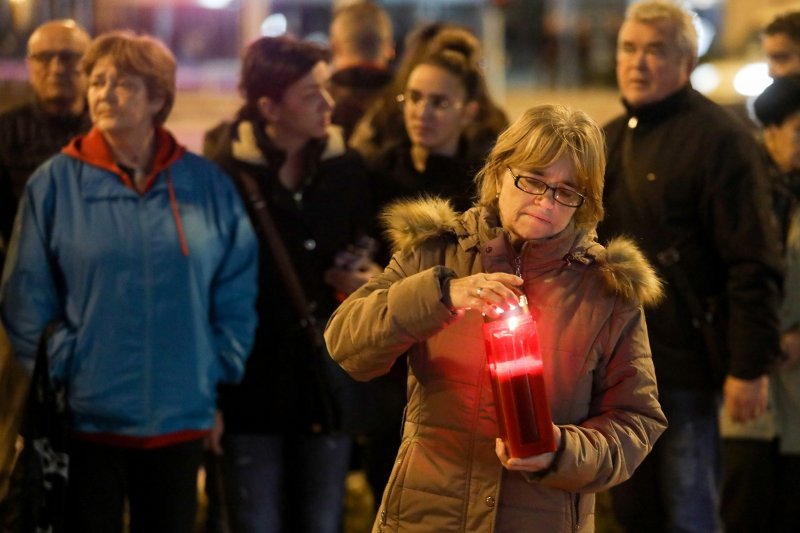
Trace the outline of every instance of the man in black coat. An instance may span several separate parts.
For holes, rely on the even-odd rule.
[[[31,35],[28,42],[27,65],[34,97],[32,101],[0,115],[0,238],[8,243],[18,202],[28,178],[38,166],[61,149],[72,137],[89,129],[91,125],[85,103],[85,79],[78,69],[78,63],[91,42],[88,33],[72,20],[54,20],[42,24]]]
[[[662,406],[671,424],[633,478],[612,491],[617,518],[627,531],[722,531],[719,509],[720,460],[718,422],[720,391],[726,412],[736,422],[754,419],[766,409],[768,367],[780,352],[777,313],[782,273],[777,223],[771,213],[768,186],[758,148],[752,136],[731,115],[692,89],[688,78],[696,63],[697,39],[690,13],[667,0],[647,0],[631,5],[618,35],[617,76],[626,112],[606,125],[609,153],[605,191],[606,218],[599,230],[603,240],[623,233],[634,236],[667,283],[667,299],[646,315]]]

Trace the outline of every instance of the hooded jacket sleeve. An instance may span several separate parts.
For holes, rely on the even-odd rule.
[[[39,338],[49,322],[63,317],[63,302],[56,263],[51,256],[50,239],[55,206],[55,182],[52,171],[53,163],[47,163],[36,171],[29,182],[20,203],[5,266],[0,294],[0,313],[15,355],[29,372],[33,370]],[[69,324],[62,323],[55,331],[50,343],[51,373],[56,380],[64,374],[63,366],[75,347],[75,331]]]
[[[627,480],[651,450],[655,442],[667,427],[667,421],[659,405],[654,365],[652,361],[643,311],[641,307],[618,300],[604,333],[597,341],[602,347],[602,361],[595,373],[589,417],[578,425],[562,425],[562,446],[551,469],[540,481],[547,486],[573,492],[594,492],[601,491]]]
[[[227,208],[228,215],[227,250],[218,267],[212,282],[211,291],[212,295],[210,319],[213,328],[217,351],[220,357],[223,370],[221,378],[222,382],[239,382],[244,375],[245,363],[251,351],[257,320],[255,305],[257,294],[258,244],[252,227],[239,195],[230,179],[223,174],[218,181],[222,186],[221,196]]]
[[[398,254],[394,256],[384,272],[370,281],[348,297],[332,316],[326,328],[325,338],[330,355],[355,379],[365,381],[387,373],[396,359],[414,344],[423,341],[442,329],[458,317],[443,301],[442,287],[446,285],[445,281],[455,275],[451,269],[441,266],[421,268],[419,254]]]

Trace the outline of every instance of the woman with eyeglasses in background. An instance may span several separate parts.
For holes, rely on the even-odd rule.
[[[388,267],[349,297],[331,317],[325,336],[332,357],[356,379],[368,380],[386,373],[398,356],[408,357],[409,375],[402,443],[375,522],[374,531],[468,531],[519,532],[594,531],[594,494],[629,478],[667,425],[659,403],[642,305],[657,302],[663,290],[650,265],[632,242],[620,238],[603,247],[595,239],[595,227],[603,215],[602,198],[605,152],[603,132],[585,113],[546,104],[530,109],[501,135],[476,179],[479,195],[477,205],[461,215],[436,199],[396,203],[384,214],[396,251]],[[497,308],[510,309],[524,293],[537,323],[556,451],[511,459],[499,431],[482,333],[483,313],[498,316]]]
[[[402,108],[397,106],[397,95],[403,93],[410,75],[420,61],[437,52],[450,49],[464,52],[471,62],[478,65],[482,64],[482,53],[479,39],[467,27],[445,22],[434,22],[419,25],[405,37],[402,56],[398,59],[393,81],[368,110],[356,126],[350,141],[368,160],[395,144],[405,135]],[[493,145],[498,135],[509,123],[504,111],[494,103],[485,83],[480,83],[474,98],[478,103],[478,110],[470,124],[462,134],[468,150],[485,157]]]

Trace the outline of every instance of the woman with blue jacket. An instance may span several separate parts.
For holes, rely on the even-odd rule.
[[[132,531],[192,532],[196,503],[196,476],[202,458],[203,440],[213,425],[217,383],[240,381],[255,329],[257,241],[232,181],[212,163],[185,150],[162,126],[174,102],[176,64],[173,56],[157,39],[126,33],[111,33],[96,38],[80,66],[89,79],[88,101],[94,129],[73,141],[36,171],[28,183],[17,220],[0,296],[1,315],[17,357],[32,368],[38,338],[47,324],[56,320],[59,324],[48,346],[52,376],[67,386],[71,426],[68,496],[68,530],[84,532],[122,532],[126,499]]]

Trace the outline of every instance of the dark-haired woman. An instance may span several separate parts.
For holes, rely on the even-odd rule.
[[[349,294],[369,278],[369,270],[335,268],[335,257],[371,225],[372,211],[365,170],[358,155],[346,150],[340,129],[330,127],[333,102],[326,88],[329,74],[327,49],[284,37],[259,39],[249,46],[244,56],[240,84],[246,102],[233,122],[221,125],[207,135],[204,153],[221,164],[242,188],[249,177],[256,182],[272,216],[318,322],[323,325],[338,304],[336,294]],[[222,449],[235,490],[232,500],[236,532],[339,532],[344,486],[351,450],[351,437],[319,429],[324,415],[310,399],[318,392],[319,384],[309,371],[309,361],[319,356],[300,321],[268,243],[262,241],[260,278],[259,323],[254,347],[242,384],[221,390],[221,405],[225,426]],[[248,205],[254,225],[259,224],[254,205]]]
[[[466,211],[472,204],[474,188],[472,178],[481,167],[484,154],[471,151],[464,133],[474,120],[479,108],[478,93],[483,80],[477,65],[461,52],[450,50],[442,50],[427,57],[414,67],[402,92],[397,98],[402,110],[405,134],[395,143],[366,161],[375,177],[376,200],[380,206],[398,198],[425,195],[436,195],[449,199],[457,211]]]
[[[399,60],[393,81],[356,126],[350,142],[366,158],[371,159],[391,148],[401,141],[405,133],[403,112],[397,105],[396,99],[405,89],[411,73],[422,60],[439,52],[449,50],[463,55],[470,64],[479,65],[481,60],[480,42],[472,32],[461,26],[449,23],[436,22],[419,26],[406,37],[404,54]],[[474,117],[464,132],[464,144],[469,152],[485,157],[499,134],[508,124],[505,112],[496,105],[489,94],[487,85],[481,76],[480,82],[475,89],[474,100],[478,103]]]

